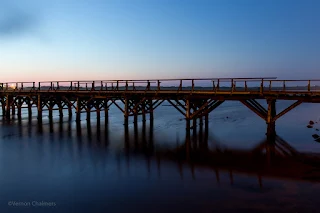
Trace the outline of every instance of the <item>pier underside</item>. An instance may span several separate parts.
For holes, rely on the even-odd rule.
[[[151,80],[118,80],[96,81],[73,81],[27,82],[0,83],[0,101],[4,118],[9,120],[17,116],[21,119],[21,108],[28,108],[29,120],[32,116],[32,108],[36,106],[38,120],[41,124],[43,111],[49,111],[49,119],[52,120],[53,110],[58,110],[61,118],[65,109],[68,109],[69,120],[75,112],[77,123],[81,121],[82,113],[86,114],[87,122],[90,122],[90,116],[92,112],[96,113],[98,122],[100,122],[100,114],[103,110],[105,117],[105,124],[109,124],[109,108],[113,105],[123,113],[125,126],[128,127],[129,117],[133,117],[135,128],[138,123],[138,116],[142,116],[142,124],[146,123],[146,117],[148,113],[151,126],[154,119],[153,112],[164,102],[168,103],[173,107],[185,118],[187,134],[192,128],[195,133],[197,126],[202,132],[203,124],[206,133],[209,128],[209,114],[226,101],[238,101],[265,121],[267,125],[267,135],[271,137],[276,134],[275,121],[303,102],[320,103],[320,86],[316,86],[320,80],[276,80],[276,78],[211,78],[209,79],[173,79]],[[277,114],[276,105],[276,100],[290,100],[295,102]],[[196,82],[201,84],[196,87]],[[266,101],[267,107],[263,106]]]
[[[163,102],[167,102],[179,112],[186,119],[186,129],[188,134],[192,128],[196,132],[197,125],[202,130],[204,125],[204,130],[208,133],[209,125],[209,114],[226,101],[239,101],[250,110],[267,122],[267,135],[271,137],[276,134],[275,124],[276,120],[304,102],[320,102],[320,97],[308,96],[294,96],[246,95],[222,94],[218,95],[206,94],[182,94],[178,93],[172,94],[170,92],[158,94],[144,93],[104,93],[100,92],[91,92],[90,95],[85,92],[39,92],[2,93],[0,100],[2,108],[2,115],[8,120],[16,115],[20,120],[22,108],[28,108],[28,114],[30,120],[32,118],[32,107],[37,107],[37,117],[40,124],[42,121],[42,111],[49,111],[49,119],[52,119],[53,110],[58,110],[61,118],[64,116],[63,110],[68,109],[68,116],[70,120],[75,112],[77,122],[81,122],[81,114],[86,113],[86,118],[89,123],[92,111],[96,113],[98,122],[100,122],[100,114],[102,110],[105,114],[105,124],[109,124],[108,117],[108,113],[110,106],[114,105],[124,114],[124,125],[128,127],[130,115],[134,118],[134,127],[138,124],[138,116],[142,116],[142,123],[145,124],[146,120],[146,114],[149,114],[150,125],[153,125],[154,118],[153,113]],[[276,100],[295,100],[295,102],[282,111],[277,114],[276,109]],[[266,101],[267,107],[262,106],[261,101]]]

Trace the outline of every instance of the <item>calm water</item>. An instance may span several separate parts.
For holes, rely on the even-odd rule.
[[[2,122],[0,130],[0,212],[142,212],[320,212],[318,208],[320,187],[320,172],[316,169],[319,164],[307,161],[302,164],[313,164],[314,168],[308,178],[316,181],[303,181],[295,163],[282,164],[299,178],[280,178],[277,171],[274,175],[265,175],[259,171],[259,166],[264,167],[279,164],[271,162],[278,157],[267,160],[267,155],[260,156],[258,162],[263,162],[254,168],[247,165],[251,161],[237,160],[242,158],[230,157],[222,150],[237,150],[249,152],[265,140],[266,123],[238,102],[226,102],[210,114],[210,128],[207,143],[201,135],[196,142],[192,139],[189,150],[185,146],[185,122],[177,110],[164,104],[155,110],[154,128],[150,130],[148,122],[145,130],[140,122],[136,133],[131,122],[128,136],[124,135],[123,116],[120,110],[112,106],[109,112],[109,127],[104,127],[104,117],[101,118],[101,126],[97,125],[93,112],[89,129],[83,113],[80,128],[73,119],[70,123],[65,115],[64,123],[60,123],[57,113],[52,125],[44,115],[42,128],[37,126],[36,111],[30,124],[25,111],[23,121],[14,120],[10,123]],[[320,144],[314,141],[311,135],[316,133],[317,123],[313,129],[305,128],[310,120],[319,121],[319,104],[302,104],[277,121],[277,134],[300,153],[320,153]],[[291,102],[277,102],[278,112],[286,108]],[[223,159],[232,159],[226,163]],[[218,149],[220,154],[216,155]]]

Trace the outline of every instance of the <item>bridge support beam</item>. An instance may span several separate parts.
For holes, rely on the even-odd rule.
[[[13,102],[11,108],[12,106],[11,110],[12,108],[12,116],[16,115],[15,104]]]
[[[41,95],[38,95],[37,99],[38,97],[37,103],[38,115],[37,119],[38,117],[38,123],[41,124],[42,122],[42,102]]]
[[[78,97],[76,101],[76,122],[79,123],[80,123],[81,119],[81,99]]]
[[[28,118],[30,122],[32,118],[32,107],[31,98],[29,98],[27,99],[28,111]]]
[[[145,125],[146,119],[146,105],[145,100],[144,103],[143,101],[141,105],[142,117],[142,121]]]
[[[59,101],[58,103],[59,111],[60,121],[63,117],[63,106],[62,108],[63,104],[62,106],[62,101]]]
[[[100,109],[97,109],[96,114],[97,118],[97,122],[99,126],[100,124],[100,116],[101,112],[100,114]]]
[[[186,115],[185,113],[186,121],[186,129],[188,133],[190,130],[190,101],[188,98],[186,101]]]
[[[195,118],[192,119],[193,121],[192,127],[193,131],[193,135],[195,136],[197,132],[197,119]]]
[[[51,121],[53,118],[53,109],[51,105],[48,110],[49,110],[49,120]]]
[[[224,102],[224,100],[220,100],[208,99],[201,101],[197,100],[193,100],[188,98],[183,101],[185,101],[185,105],[181,104],[182,103],[178,100],[173,100],[177,103],[175,105],[172,100],[168,99],[166,100],[174,107],[183,115],[185,116],[186,122],[186,131],[190,131],[191,127],[190,126],[190,122],[192,119],[193,123],[193,127],[192,125],[194,135],[196,135],[197,121],[198,118],[199,120],[199,126],[203,126],[203,117],[205,117],[205,127],[207,132],[208,130],[209,123],[208,118],[208,114],[215,109]]]
[[[72,104],[70,103],[68,103],[68,116],[69,122],[72,118]]]
[[[273,141],[273,137],[276,135],[276,131],[275,124],[276,120],[282,116],[302,103],[302,101],[297,101],[282,111],[278,114],[276,114],[276,99],[274,98],[269,98],[267,99],[268,109],[266,109],[262,106],[255,100],[252,99],[248,100],[240,100],[241,104],[242,103],[251,110],[264,120],[266,121],[267,126],[267,130],[266,134],[270,139],[270,141]]]
[[[6,119],[10,120],[10,108],[12,100],[12,96],[7,95],[6,98]]]
[[[129,99],[126,97],[124,101],[124,106],[125,104],[124,109],[124,124],[126,127],[127,129],[129,122]]]
[[[154,128],[153,127],[154,122],[154,118],[153,109],[154,111],[153,105],[153,101],[151,98],[149,101],[149,111],[150,115],[149,113],[150,119],[149,117],[150,121],[150,129]]]
[[[268,99],[267,101],[268,105],[267,118],[266,117],[267,129],[267,137],[271,139],[276,136],[275,121],[274,119],[276,115],[276,100],[274,99]]]
[[[18,102],[17,106],[18,112],[17,111],[18,115],[18,119],[21,120],[22,114],[22,102],[21,97],[18,97]]]
[[[109,112],[108,99],[105,99],[104,104],[105,119],[105,126],[107,126],[109,122]]]
[[[4,95],[1,99],[2,112],[2,116],[5,117],[6,113],[6,103]]]
[[[86,118],[87,122],[91,123],[90,122],[91,116],[91,108],[88,107],[86,110],[86,115],[87,113]]]

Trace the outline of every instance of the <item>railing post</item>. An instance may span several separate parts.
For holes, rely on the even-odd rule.
[[[262,79],[260,87],[260,93],[263,93],[264,79]]]
[[[104,90],[103,89],[103,81],[101,81],[101,86],[100,91]]]
[[[128,88],[128,81],[126,81],[125,89],[127,92]]]
[[[35,82],[33,82],[33,90],[35,90]]]
[[[311,87],[311,83],[309,79],[308,84],[308,90],[310,93]]]
[[[86,84],[86,90],[88,90],[87,83]]]
[[[42,89],[41,88],[41,84],[42,83],[38,82],[38,90]]]
[[[194,80],[192,78],[192,93],[194,90]]]
[[[217,82],[217,90],[219,90],[220,84],[220,79],[218,79]]]
[[[234,84],[233,86],[234,82],[234,79],[231,79],[231,93],[232,93],[234,89]]]
[[[23,90],[23,86],[24,87],[22,82],[21,85],[21,90]]]
[[[95,88],[95,82],[93,80],[92,85],[91,91],[92,89],[94,92]]]
[[[57,90],[59,90],[60,89],[59,82],[57,82]]]
[[[119,81],[117,79],[117,83],[116,90],[119,91]]]
[[[272,89],[272,81],[270,79],[269,84],[269,91],[273,90]]]
[[[72,87],[73,82],[71,80],[70,85],[70,90],[73,90],[73,85]]]
[[[150,88],[150,81],[148,79],[147,84],[147,89],[149,92]]]
[[[80,82],[78,80],[78,85],[77,89],[79,92],[80,88]]]
[[[214,80],[212,80],[213,86],[213,90],[215,90],[215,84]]]
[[[182,80],[180,80],[179,90],[181,91],[182,89]]]
[[[285,91],[286,90],[285,79],[283,82],[283,91]]]
[[[160,80],[157,80],[157,90],[160,91]]]
[[[247,81],[245,81],[245,91],[247,91]]]

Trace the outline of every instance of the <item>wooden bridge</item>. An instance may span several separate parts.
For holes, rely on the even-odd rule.
[[[87,115],[87,120],[89,123],[91,113],[96,111],[98,123],[100,120],[100,114],[103,110],[105,114],[105,123],[108,124],[108,111],[110,106],[114,105],[122,111],[124,115],[124,123],[127,128],[129,116],[134,116],[135,127],[137,124],[137,117],[141,115],[144,124],[146,121],[146,114],[149,114],[150,120],[150,124],[153,125],[153,112],[159,105],[165,101],[169,102],[180,113],[186,118],[186,130],[192,129],[190,123],[192,121],[195,128],[198,121],[201,127],[204,119],[205,130],[208,130],[208,114],[226,101],[239,101],[267,122],[267,135],[275,135],[275,124],[276,120],[294,108],[304,102],[311,102],[316,103],[320,102],[320,80],[279,80],[273,77],[268,77],[264,78],[222,78],[188,79],[130,80],[76,81],[25,82],[9,82],[0,84],[0,100],[2,107],[2,113],[6,119],[11,119],[17,114],[18,118],[21,118],[21,108],[28,108],[29,117],[31,120],[32,112],[32,107],[37,107],[38,119],[40,124],[42,121],[42,113],[45,109],[49,111],[49,119],[52,119],[53,110],[59,110],[60,117],[62,118],[64,109],[68,109],[69,118],[71,119],[74,110],[76,114],[76,121],[80,123],[81,117],[81,113],[85,112]],[[294,100],[295,102],[287,108],[277,114],[276,111],[276,100]],[[265,99],[268,105],[266,109],[256,100]]]

